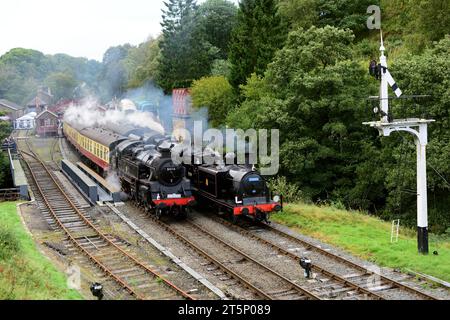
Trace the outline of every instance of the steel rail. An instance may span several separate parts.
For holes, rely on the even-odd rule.
[[[25,154],[35,159],[43,168],[54,184],[78,216],[103,239],[117,250],[123,255],[132,261],[142,269],[153,276],[162,280],[166,285],[174,290],[185,298],[191,300],[195,300],[192,296],[185,292],[153,270],[149,268],[118,246],[84,216],[70,199],[51,174],[46,166],[37,156],[22,150],[20,152]],[[76,245],[79,248],[93,261],[103,270],[113,278],[117,282],[128,291],[139,299],[144,299],[136,292],[120,278],[114,274],[114,273],[91,254],[76,240],[68,229],[64,225],[55,213],[43,191],[39,184],[31,166],[27,161],[25,161],[30,171],[34,181],[46,205],[56,222]],[[27,142],[28,147],[32,150]]]
[[[197,224],[191,221],[187,221],[188,223],[217,241],[230,248],[234,251],[245,257],[248,260],[254,263],[283,280],[290,285],[295,289],[300,292],[311,298],[316,300],[320,300],[321,298],[315,294],[300,286],[287,278],[281,274],[275,271],[269,267],[258,261],[234,246],[218,237]]]
[[[378,273],[370,270],[345,258],[338,255],[330,252],[318,246],[289,234],[280,230],[269,225],[260,223],[259,226],[285,237],[306,247],[329,257],[330,258],[352,267],[361,271],[368,275],[373,275],[378,277],[384,281],[400,289],[403,289],[409,292],[417,295],[422,297],[427,300],[441,300],[438,298],[418,290],[405,284],[401,283],[396,280],[389,278]]]
[[[241,227],[223,219],[214,217],[213,219],[218,222],[227,226],[230,228],[235,230],[241,234],[244,234],[249,237],[255,240],[263,243],[278,251],[278,252],[295,260],[300,261],[301,257],[287,250],[272,242],[262,238],[247,230]],[[322,267],[313,264],[312,269],[317,272],[321,273],[343,284],[351,287],[358,292],[365,294],[372,297],[377,300],[384,300],[385,298],[378,294],[360,286]]]
[[[187,245],[194,250],[221,269],[224,272],[228,274],[248,288],[257,293],[261,297],[268,300],[274,300],[274,297],[273,297],[254,285],[232,270],[202,249],[185,237],[166,224],[162,222],[156,218],[150,217],[152,220],[165,230],[170,233],[176,238]]]

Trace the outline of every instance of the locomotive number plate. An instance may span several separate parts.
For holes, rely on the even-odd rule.
[[[181,194],[168,194],[167,197],[169,199],[174,199],[181,198]]]

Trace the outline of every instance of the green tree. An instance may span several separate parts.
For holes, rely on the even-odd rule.
[[[204,35],[204,39],[212,45],[220,50],[219,55],[219,59],[227,59],[228,55],[229,44],[231,39],[231,32],[236,23],[237,12],[237,8],[232,2],[225,0],[207,0],[199,6],[197,26]]]
[[[35,93],[38,86],[44,80],[46,76],[51,70],[51,64],[46,57],[41,52],[33,50],[19,48],[15,48],[0,57],[0,93],[2,97],[17,103],[22,104],[31,98],[32,94]]]
[[[10,172],[9,163],[9,161],[6,153],[2,152],[0,152],[0,188],[3,188],[10,187],[11,179],[9,172]],[[7,137],[11,134],[12,129],[11,124],[7,121],[1,121],[0,119],[0,144]]]
[[[231,68],[230,64],[228,60],[224,60],[218,59],[214,61],[211,68],[211,75],[214,76],[223,76],[227,78],[228,80],[230,73],[230,68]]]
[[[56,100],[63,99],[69,99],[73,97],[74,90],[78,83],[74,76],[69,69],[64,72],[58,72],[52,73],[45,79],[44,83],[52,89],[52,93]]]
[[[370,131],[361,125],[365,110],[361,106],[361,101],[358,97],[370,87],[366,70],[352,60],[351,44],[354,37],[350,30],[345,31],[330,26],[323,28],[313,27],[306,31],[300,30],[291,32],[284,48],[277,52],[273,62],[269,66],[264,78],[252,77],[242,91],[245,99],[241,107],[232,112],[237,112],[239,116],[229,115],[228,120],[234,126],[247,112],[249,116],[239,122],[258,128],[280,129],[280,157],[283,174],[291,181],[297,183],[306,194],[316,200],[331,197],[338,190],[348,190],[355,185],[354,175],[359,159],[363,141],[371,137]]]
[[[316,25],[319,18],[318,9],[318,0],[280,0],[279,8],[280,14],[283,18],[284,22],[290,26],[291,30],[302,28],[307,29],[314,25]]]
[[[204,33],[196,26],[196,22],[198,11],[195,0],[169,0],[166,4],[167,9],[163,13],[163,36],[160,45],[161,52],[158,65],[157,83],[163,88],[166,93],[170,93],[173,88],[180,87],[189,87],[194,79],[198,79],[210,73],[212,63],[218,54],[219,50],[204,39]]]
[[[213,127],[218,127],[224,124],[228,111],[234,106],[234,97],[233,90],[227,79],[222,76],[215,76],[211,77],[205,77],[193,82],[191,92],[193,104],[195,108],[200,108],[204,107],[208,108],[208,115],[210,123]]]
[[[276,1],[272,0],[242,0],[239,4],[239,9],[237,19],[237,25],[233,31],[230,49],[229,58],[231,65],[230,82],[235,89],[238,89],[241,84],[245,84],[249,76],[254,72],[258,75],[263,75],[268,65],[272,60],[277,49],[281,48],[284,42],[286,35],[285,28],[277,11]]]
[[[57,54],[53,55],[47,56],[50,61],[52,65],[52,73],[65,73],[72,77],[79,83],[85,83],[86,86],[95,93],[98,85],[98,77],[102,69],[102,65],[100,62],[93,60],[89,60],[85,58],[75,58],[70,56],[66,54]]]
[[[2,141],[6,138],[9,137],[12,131],[12,127],[10,123],[7,121],[1,121],[0,119],[0,141]]]
[[[413,8],[417,18],[413,20],[417,23],[418,31],[423,33],[432,41],[436,41],[442,39],[446,35],[450,34],[450,5],[449,1],[435,0],[420,0]]]
[[[101,67],[101,63],[83,58],[75,58],[64,54],[48,55],[44,55],[38,51],[19,48],[15,48],[0,57],[0,97],[4,98],[19,104],[23,104],[29,101],[36,93],[37,88],[44,83],[47,78],[52,74],[59,74],[64,73],[74,77],[77,82],[84,82],[91,88],[95,89],[97,85],[97,80]],[[56,87],[51,89],[58,91],[60,85],[54,82],[52,85],[56,84]]]
[[[128,71],[129,75],[128,87],[133,88],[141,87],[148,81],[154,81],[157,73],[158,65],[158,60],[160,52],[159,44],[160,38],[156,39],[153,39],[141,44],[136,48],[131,49],[125,61],[125,65]]]
[[[124,62],[128,55],[131,45],[127,44],[109,48],[105,53],[103,57],[103,68],[99,76],[100,90],[100,95],[103,101],[107,101],[114,97],[120,97],[125,91],[128,81],[128,73]]]
[[[280,0],[280,11],[283,17],[291,26],[292,30],[302,27],[306,29],[313,26],[323,27],[329,25],[344,29],[350,28],[358,37],[368,31],[366,23],[368,17],[367,8],[371,5],[380,5],[380,0],[292,0]]]
[[[421,117],[437,120],[429,126],[429,142],[427,150],[429,204],[429,219],[432,230],[443,233],[450,225],[450,220],[448,216],[448,209],[450,205],[450,165],[448,158],[450,150],[450,62],[448,58],[450,53],[450,36],[447,36],[433,48],[427,50],[421,55],[406,54],[391,64],[391,69],[397,82],[406,95],[421,94],[428,94],[431,98],[416,100],[408,100],[404,102],[391,103],[391,110],[396,118],[415,117]],[[384,177],[384,186],[387,190],[386,207],[386,217],[390,218],[395,215],[411,225],[416,223],[416,196],[414,191],[416,183],[416,153],[413,138],[407,134],[398,134],[384,140],[382,146],[380,163],[387,164],[381,169]]]

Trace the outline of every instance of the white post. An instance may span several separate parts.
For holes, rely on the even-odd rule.
[[[389,106],[388,85],[390,85],[399,98],[402,93],[387,69],[387,59],[385,55],[385,49],[381,33],[380,59],[381,73],[380,96],[380,109],[383,113],[381,121],[363,123],[378,129],[381,135],[390,136],[392,132],[401,131],[405,131],[414,135],[417,148],[417,215],[418,237],[418,249],[419,253],[427,254],[429,249],[428,246],[428,223],[427,200],[426,151],[426,147],[428,143],[427,130],[427,124],[434,122],[434,120],[416,119],[410,119],[396,120],[390,119],[389,112]]]
[[[427,125],[422,123],[419,127],[419,139],[416,139],[417,151],[417,214],[418,236],[418,247],[419,253],[428,254],[428,223],[427,200],[427,182],[426,159],[427,133]]]
[[[380,59],[381,71],[380,69],[381,74],[380,97],[380,108],[383,112],[383,116],[381,120],[383,122],[388,122],[389,106],[388,84],[387,77],[385,71],[387,68],[387,59],[384,53],[385,49],[382,34],[381,36],[381,43],[380,50],[381,54]]]

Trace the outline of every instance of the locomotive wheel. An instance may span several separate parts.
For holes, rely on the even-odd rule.
[[[156,208],[155,213],[155,215],[156,219],[160,220],[163,212],[162,213],[162,209],[158,208]]]
[[[177,215],[180,220],[184,220],[187,219],[188,213],[188,209],[186,208],[180,208],[178,211],[178,215]]]
[[[237,216],[232,213],[234,212],[231,212],[230,215],[230,219],[231,223],[236,224],[237,224],[238,218]]]

